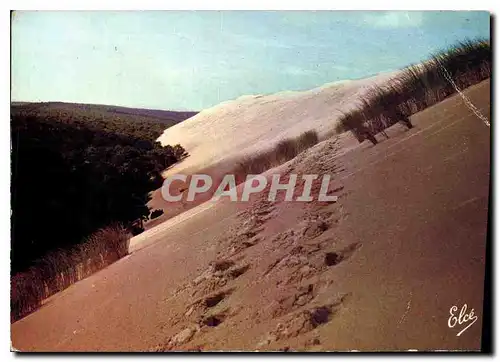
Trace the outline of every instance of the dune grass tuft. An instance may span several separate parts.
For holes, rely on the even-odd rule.
[[[94,273],[128,254],[128,247],[130,236],[127,230],[120,225],[113,225],[99,230],[92,234],[82,243],[68,250],[61,249],[50,252],[40,259],[31,267],[27,271],[15,274],[11,278],[11,322],[18,320],[40,307],[45,299]]]
[[[311,147],[319,142],[319,138],[317,133],[314,129],[304,132],[295,138],[289,138],[281,140],[274,148],[255,155],[250,155],[242,159],[236,166],[235,173],[237,176],[237,184],[245,181],[247,175],[254,174],[252,175],[260,174],[265,171],[284,163],[292,159],[300,153]]]
[[[398,122],[412,128],[410,116],[441,101],[460,90],[483,81],[491,76],[491,51],[490,42],[482,39],[462,41],[449,48],[431,55],[429,59],[420,64],[407,67],[396,77],[383,86],[374,86],[370,88],[354,109],[342,115],[335,128],[337,132],[351,131],[360,142],[368,138],[372,143],[376,143],[375,135],[380,132]]]

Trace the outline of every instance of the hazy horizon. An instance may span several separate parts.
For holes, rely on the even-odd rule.
[[[43,11],[15,11],[12,16],[11,70],[12,102],[65,102],[112,105],[137,108],[198,111],[247,94],[266,94],[289,90],[306,90],[336,81],[362,78],[375,74],[398,69],[426,58],[429,54],[466,38],[490,38],[490,14],[486,12],[431,11],[427,12],[323,11],[143,11],[139,12],[73,11],[69,12]]]

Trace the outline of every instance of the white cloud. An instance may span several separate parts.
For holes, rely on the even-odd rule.
[[[398,11],[384,12],[375,12],[368,14],[364,15],[364,22],[374,27],[379,28],[393,28],[416,27],[421,26],[423,22],[423,14],[419,12]]]

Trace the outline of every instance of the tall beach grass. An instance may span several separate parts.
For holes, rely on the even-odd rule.
[[[289,138],[281,140],[275,147],[263,152],[245,157],[240,161],[238,162],[234,171],[237,177],[236,183],[238,184],[245,181],[247,175],[254,174],[252,175],[260,174],[272,168],[282,164],[292,159],[300,153],[311,147],[319,142],[319,138],[317,132],[313,130],[304,132],[295,138]]]
[[[446,49],[431,55],[429,59],[420,64],[407,67],[397,76],[384,85],[371,87],[353,110],[343,114],[336,126],[336,132],[351,131],[360,142],[368,138],[373,144],[377,143],[374,135],[399,122],[411,128],[410,116],[445,99],[456,92],[478,83],[490,77],[492,64],[490,42],[483,39],[462,41]]]
[[[72,284],[85,278],[128,254],[128,245],[130,236],[127,230],[120,225],[113,225],[99,230],[87,238],[84,242],[69,249],[60,249],[47,254],[27,270],[16,274],[11,277],[11,323],[27,315],[40,307],[43,301],[52,295],[67,288]]]

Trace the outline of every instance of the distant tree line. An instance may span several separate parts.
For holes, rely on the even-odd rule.
[[[66,104],[55,106],[48,104],[33,104],[11,105],[12,178],[11,189],[12,221],[11,240],[12,274],[24,270],[49,251],[59,248],[67,248],[77,244],[97,229],[116,223],[131,225],[134,221],[147,218],[150,212],[147,206],[150,192],[162,185],[161,171],[185,156],[185,150],[179,145],[162,147],[156,140],[166,127],[164,120],[156,122],[150,117],[130,114],[124,115],[92,108],[84,109]]]

